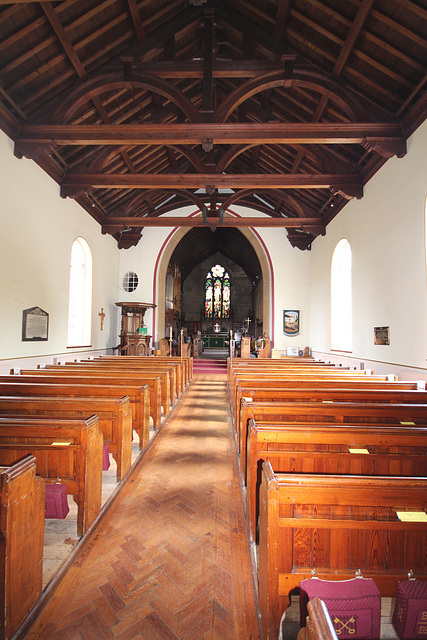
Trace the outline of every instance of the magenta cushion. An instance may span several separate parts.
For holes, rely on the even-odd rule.
[[[351,638],[361,640],[372,640],[380,638],[381,612],[381,597],[378,589],[373,580],[360,577],[348,580],[332,581],[324,580],[314,577],[300,582],[300,604],[301,626],[306,626],[307,604],[310,599],[318,597],[324,601],[330,615],[333,625],[338,637],[342,639]]]
[[[411,580],[397,582],[396,601],[392,622],[395,630],[401,640],[407,640],[427,638],[427,581]]]
[[[103,447],[103,459],[102,470],[108,470],[110,466],[110,464],[109,449],[108,444],[104,444]]]
[[[69,512],[69,509],[67,497],[67,488],[65,484],[55,483],[46,484],[45,516],[48,519],[64,519]]]

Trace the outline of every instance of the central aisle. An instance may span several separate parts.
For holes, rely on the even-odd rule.
[[[107,513],[92,538],[26,636],[32,640],[174,640],[254,640],[259,639],[256,608],[235,447],[232,437],[225,374],[199,374],[138,463],[136,469]]]

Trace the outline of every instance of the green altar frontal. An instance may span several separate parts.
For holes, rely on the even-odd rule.
[[[218,349],[223,348],[229,348],[229,334],[226,332],[213,332],[202,335],[203,348],[206,349],[214,348]]]

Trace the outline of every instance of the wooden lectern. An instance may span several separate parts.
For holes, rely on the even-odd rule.
[[[147,309],[154,309],[157,305],[151,303],[127,302],[117,302],[116,305],[121,308],[122,313],[119,351],[121,355],[138,355],[145,356],[149,355],[149,351],[151,336],[147,334],[147,330],[144,324],[144,316]]]

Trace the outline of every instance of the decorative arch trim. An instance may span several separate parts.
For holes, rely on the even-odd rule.
[[[339,104],[352,121],[360,121],[371,120],[357,97],[337,81],[332,80],[318,73],[305,70],[295,70],[292,74],[287,76],[282,72],[275,72],[251,79],[244,83],[232,92],[217,110],[215,120],[219,122],[225,122],[236,108],[243,102],[255,94],[274,88],[284,86],[290,88],[294,85],[314,90],[329,98],[335,103]]]
[[[55,111],[52,118],[52,123],[61,123],[69,121],[80,107],[91,99],[104,92],[119,89],[133,89],[138,88],[148,90],[161,95],[171,100],[188,118],[192,122],[199,122],[200,118],[199,112],[180,90],[176,89],[173,85],[149,74],[134,74],[131,80],[124,80],[123,75],[119,72],[114,73],[102,74],[80,84],[65,96],[62,103]]]
[[[161,247],[156,260],[153,277],[153,301],[157,306],[153,315],[153,338],[156,342],[165,335],[165,291],[166,273],[169,262],[175,248],[182,238],[188,233],[189,229],[176,226],[167,236]],[[263,240],[257,231],[251,228],[238,229],[248,240],[252,245],[260,262],[263,279],[263,327],[268,328],[273,347],[274,343],[274,275],[271,257]],[[240,215],[228,209],[226,213],[235,217],[241,217]],[[189,218],[201,214],[200,209],[189,215]]]

